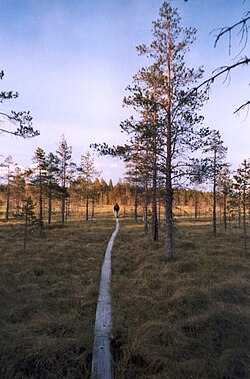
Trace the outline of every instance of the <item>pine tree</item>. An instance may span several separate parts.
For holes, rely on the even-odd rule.
[[[226,232],[227,228],[227,221],[228,215],[227,217],[228,202],[228,198],[232,193],[232,181],[230,177],[230,168],[228,164],[224,164],[221,169],[218,180],[218,187],[223,197],[223,219],[224,229]]]
[[[73,162],[72,161],[72,147],[68,145],[64,135],[63,134],[60,141],[58,147],[57,154],[59,161],[59,172],[60,180],[61,202],[61,222],[63,223],[65,222],[66,204],[66,199],[68,195],[68,184],[73,175],[75,166]]]
[[[249,196],[250,178],[250,161],[244,160],[240,167],[237,170],[236,174],[234,175],[234,179],[235,181],[234,186],[241,195],[242,198],[243,228],[244,245],[245,255],[247,252],[247,236],[246,219],[246,215],[247,197]]]
[[[130,94],[124,98],[124,105],[131,106],[140,114],[140,120],[135,120],[133,116],[120,124],[122,131],[130,135],[129,148],[129,154],[125,160],[133,163],[135,170],[142,173],[144,177],[150,178],[151,186],[151,200],[152,212],[151,223],[152,239],[157,241],[158,237],[157,202],[157,181],[159,174],[157,163],[158,156],[162,150],[161,135],[159,131],[160,127],[158,122],[157,105],[157,95],[155,79],[155,67],[143,68],[133,77],[133,86],[126,87]],[[144,189],[148,189],[148,179]],[[145,209],[148,207],[145,204]],[[147,216],[143,219],[148,219]]]
[[[85,208],[86,212],[85,216],[87,222],[89,218],[89,202],[91,191],[91,186],[94,179],[99,176],[100,173],[95,169],[95,166],[94,161],[91,157],[89,150],[86,154],[87,155],[82,155],[81,158],[80,164],[78,168],[79,174],[79,179],[81,180],[83,187],[85,191],[85,201],[86,199]]]
[[[5,218],[7,222],[9,220],[10,204],[11,188],[13,180],[13,169],[15,165],[14,164],[13,159],[11,155],[9,155],[0,166],[5,167],[6,167],[7,171],[6,176],[7,181],[6,186],[6,205]]]
[[[105,199],[105,205],[107,202],[107,198],[108,186],[105,180],[102,177],[100,184],[101,198],[101,202],[103,206],[104,204],[104,197]]]
[[[13,176],[12,189],[13,209],[15,213],[15,216],[19,217],[22,209],[26,200],[25,201],[26,186],[26,182],[24,173],[17,167]]]
[[[32,224],[36,222],[37,220],[36,216],[34,211],[35,205],[30,195],[26,200],[22,210],[21,217],[23,217],[25,221],[24,226],[24,251],[26,250],[27,240],[27,229],[29,224]]]
[[[35,152],[33,159],[33,162],[36,163],[36,168],[33,170],[32,175],[32,179],[31,183],[35,186],[37,186],[39,190],[39,222],[40,230],[44,229],[43,228],[43,203],[45,190],[47,182],[47,167],[45,151],[42,148],[38,147]]]
[[[211,153],[212,155],[210,158],[210,164],[211,172],[210,172],[213,184],[213,233],[216,237],[217,229],[217,188],[219,177],[220,172],[223,167],[225,163],[224,161],[227,152],[227,148],[223,146],[223,142],[220,135],[219,131],[212,130],[206,141],[206,145],[203,149],[203,153]]]
[[[121,124],[122,131],[127,132],[131,137],[127,144],[110,148],[107,144],[99,145],[93,145],[96,150],[104,155],[109,154],[113,156],[119,156],[126,160],[129,158],[134,148],[134,143],[139,140],[150,160],[149,170],[152,180],[152,194],[153,226],[156,232],[157,220],[156,205],[157,183],[164,178],[165,190],[165,202],[166,234],[165,255],[170,258],[174,256],[173,187],[183,179],[192,174],[193,160],[193,154],[203,146],[204,140],[210,133],[208,128],[202,127],[203,117],[198,114],[206,97],[202,92],[190,91],[190,86],[197,82],[202,76],[204,71],[200,68],[196,69],[186,67],[184,58],[195,38],[196,30],[192,28],[182,28],[180,24],[181,20],[176,8],[172,8],[165,1],[160,9],[158,20],[153,22],[153,41],[149,46],[141,45],[137,47],[139,54],[147,57],[150,61],[150,65],[141,69],[133,78],[133,85],[127,89],[131,92],[126,96],[124,102],[139,114],[139,120],[135,120],[133,116]]]
[[[101,192],[101,186],[100,182],[98,178],[96,178],[94,182],[92,182],[90,190],[90,196],[92,204],[91,218],[92,220],[94,219],[95,211],[95,203],[99,201]]]
[[[180,178],[187,175],[187,167],[191,166],[190,154],[202,146],[203,140],[209,133],[208,129],[200,127],[203,117],[198,115],[205,96],[201,93],[188,93],[190,85],[202,77],[203,71],[200,67],[196,70],[185,67],[184,55],[189,51],[189,46],[194,42],[196,30],[192,28],[183,28],[179,25],[181,20],[176,9],[170,7],[168,3],[164,2],[160,10],[160,16],[153,24],[153,41],[149,46],[143,45],[137,47],[139,54],[144,55],[154,61],[148,68],[142,68],[135,77],[136,82],[129,103],[134,107],[144,107],[150,115],[151,131],[150,135],[153,159],[152,172],[155,177],[159,171],[165,177],[166,238],[166,256],[171,258],[174,254],[173,196],[173,184],[178,182]],[[157,181],[154,177],[153,182],[153,189]]]
[[[48,206],[48,221],[49,225],[51,223],[52,213],[52,204],[53,194],[56,193],[56,194],[60,193],[60,189],[59,182],[60,176],[59,159],[55,154],[51,153],[49,153],[46,157],[47,177],[47,186]]]

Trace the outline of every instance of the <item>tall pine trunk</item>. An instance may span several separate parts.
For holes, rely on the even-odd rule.
[[[216,154],[217,156],[216,146],[214,149],[214,166],[213,171],[214,169],[213,176],[213,232],[214,236],[216,236],[217,230],[217,223],[216,210],[217,206],[216,197],[216,178],[216,170],[217,172],[216,165]]]
[[[148,183],[146,178],[145,177],[144,190],[144,234],[147,235],[148,233]]]
[[[134,193],[134,220],[137,224],[138,218],[138,194],[137,179],[136,182]]]
[[[42,175],[40,171],[39,186],[39,221],[40,231],[42,231],[43,227],[43,192],[42,179]]]
[[[228,193],[224,192],[223,197],[223,217],[224,229],[226,232],[227,228],[227,194]]]
[[[174,238],[173,215],[173,201],[172,178],[172,164],[171,159],[172,155],[171,148],[171,32],[171,26],[169,21],[168,23],[168,44],[167,67],[168,72],[167,79],[167,119],[166,136],[167,140],[166,173],[166,192],[165,196],[166,212],[166,234],[165,253],[167,258],[172,258],[174,255]]]
[[[91,202],[92,204],[91,217],[92,221],[94,219],[95,211],[95,200],[96,199],[92,198]]]
[[[162,199],[158,198],[158,230],[161,226],[161,200]]]
[[[65,221],[65,194],[63,193],[61,197],[61,222],[64,223]]]
[[[244,246],[244,251],[246,255],[247,249],[247,237],[246,220],[246,185],[244,182],[243,187],[243,206],[242,204],[243,212],[243,230]]]
[[[52,212],[52,191],[51,187],[49,187],[48,200],[48,224],[52,223],[51,222]]]
[[[173,212],[172,208],[173,202],[173,195],[171,179],[171,172],[168,171],[166,174],[166,238],[165,249],[166,257],[171,259],[174,255],[174,235],[173,216]],[[167,170],[171,170],[171,165],[170,167],[169,159],[167,159]]]
[[[10,204],[10,188],[9,177],[8,175],[7,191],[6,206],[5,218],[7,222],[9,220],[9,216]]]
[[[195,208],[194,211],[195,211],[194,213],[195,219],[198,219],[199,207],[199,197],[198,192],[196,189],[194,192],[194,203],[195,201],[194,208]]]
[[[153,130],[153,148],[152,165],[153,173],[152,194],[152,239],[155,241],[159,240],[158,239],[158,230],[157,209],[157,162],[156,141],[156,122],[157,124],[156,115],[156,111],[154,111]]]
[[[89,218],[89,196],[87,191],[87,193],[85,207],[85,218],[87,222]]]

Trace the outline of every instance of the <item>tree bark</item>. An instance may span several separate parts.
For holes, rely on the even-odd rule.
[[[216,236],[217,230],[217,226],[216,209],[217,205],[216,200],[216,169],[217,151],[215,146],[214,151],[214,164],[213,181],[213,232],[214,236]]]
[[[134,195],[134,220],[137,224],[138,218],[138,194],[137,183],[136,183]]]
[[[42,174],[40,170],[39,187],[39,221],[40,231],[42,231],[43,227],[43,191],[42,178]]]
[[[243,189],[243,229],[244,245],[244,251],[246,255],[247,247],[247,237],[246,220],[246,185],[244,182]]]
[[[147,180],[145,177],[144,188],[144,234],[147,235],[148,233],[148,185]]]
[[[7,190],[6,188],[7,192],[6,205],[6,209],[5,218],[7,222],[9,220],[9,216],[10,202],[10,184],[9,173],[8,175]]]
[[[224,229],[226,232],[227,228],[227,195],[225,192],[223,195],[223,217]]]
[[[89,196],[87,192],[86,201],[85,206],[86,204],[85,217],[86,221],[88,221],[89,217]]]
[[[95,209],[95,200],[96,199],[92,198],[92,206],[91,217],[92,221],[94,219]]]
[[[198,192],[196,189],[194,192],[195,209],[195,219],[198,219],[199,201],[199,197]]]
[[[52,223],[51,222],[52,212],[52,190],[53,189],[49,188],[48,201],[48,224]]]
[[[167,126],[166,131],[167,145],[166,168],[166,202],[166,234],[165,253],[167,258],[172,258],[174,255],[174,240],[173,217],[173,201],[172,178],[171,149],[171,47],[171,26],[169,21],[168,24],[168,44],[167,67],[168,71],[167,82]]]
[[[154,111],[153,130],[153,148],[152,165],[153,173],[152,194],[152,239],[155,241],[159,240],[158,239],[158,230],[157,209],[157,162],[156,141],[156,122],[157,124],[156,115],[156,111]]]

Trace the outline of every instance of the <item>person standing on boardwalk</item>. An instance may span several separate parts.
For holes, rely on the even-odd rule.
[[[118,218],[118,213],[120,208],[117,202],[114,206],[115,217]]]

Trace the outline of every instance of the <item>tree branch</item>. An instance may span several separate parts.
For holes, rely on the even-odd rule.
[[[250,101],[247,101],[239,107],[234,111],[234,115],[235,114],[242,110],[246,108],[246,107],[249,108],[250,102]]]
[[[228,33],[229,35],[229,55],[231,52],[231,31],[239,26],[241,26],[241,31],[240,29],[241,34],[241,38],[240,43],[241,43],[245,35],[245,40],[244,45],[241,51],[246,47],[246,45],[248,38],[248,26],[247,24],[250,19],[250,12],[247,12],[245,17],[241,20],[233,25],[229,27],[224,27],[219,29],[220,31],[218,35],[217,35],[214,43],[214,47],[216,47],[218,43],[222,36]]]
[[[38,130],[34,130],[32,126],[32,117],[31,117],[29,112],[17,112],[11,111],[11,114],[7,114],[3,112],[0,112],[0,116],[2,116],[6,118],[11,122],[17,127],[15,131],[8,131],[7,129],[1,128],[0,131],[6,133],[25,138],[31,138],[40,135],[40,133]]]
[[[217,73],[213,75],[208,79],[202,82],[202,83],[191,90],[190,90],[189,94],[192,94],[202,87],[206,85],[207,87],[207,89],[209,89],[211,84],[220,76],[224,74],[226,74],[228,75],[231,70],[237,67],[244,65],[248,65],[250,62],[250,58],[249,58],[246,56],[239,61],[232,65],[228,66],[223,66],[213,71],[213,73],[217,71],[219,71]]]

